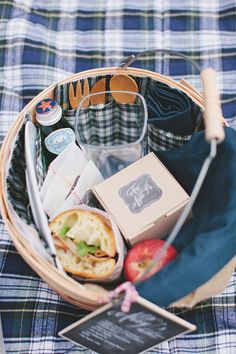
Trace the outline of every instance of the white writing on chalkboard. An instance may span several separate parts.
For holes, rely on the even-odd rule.
[[[60,332],[60,335],[95,351],[100,354],[135,354],[142,353],[146,350],[162,342],[187,331],[195,329],[192,325],[163,310],[139,297],[137,302],[133,304],[128,314],[121,311],[121,299],[116,303],[104,305],[102,308],[87,316],[87,320],[83,319],[70,326],[66,329]]]
[[[158,187],[149,174],[143,174],[131,182],[127,185],[119,189],[119,194],[123,199],[129,208],[131,212],[137,213],[154,202],[159,200],[162,194],[162,190]]]
[[[136,329],[137,331],[138,332],[155,339],[161,338],[165,338],[162,334],[166,329],[167,325],[165,321],[161,319],[157,319],[156,316],[153,315],[149,313],[146,313],[142,311],[135,313],[130,314],[126,314],[120,311],[121,312],[113,311],[115,310],[111,310],[107,312],[108,317],[109,316],[113,316],[117,318],[119,318],[118,323],[120,324],[125,323],[125,327],[129,329]]]
[[[153,188],[151,185],[150,186],[147,180],[146,180],[143,186],[138,185],[137,183],[133,183],[129,188],[126,193],[128,197],[133,197],[134,199],[133,208],[140,207],[142,206],[144,198],[149,195]]]
[[[108,320],[101,320],[96,323],[96,325],[92,325],[89,329],[83,330],[80,334],[80,336],[98,345],[102,343],[106,343],[110,345],[115,348],[117,348],[121,350],[125,350],[125,345],[124,347],[120,346],[123,344],[131,344],[133,341],[139,343],[144,343],[140,338],[140,337],[129,331],[125,330]],[[120,345],[119,345],[114,342],[114,338],[119,339]]]

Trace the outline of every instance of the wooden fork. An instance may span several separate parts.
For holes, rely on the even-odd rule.
[[[89,84],[87,79],[85,79],[84,82],[83,86],[83,90],[82,92],[81,82],[78,80],[76,84],[76,91],[74,94],[74,90],[73,85],[74,84],[70,83],[69,88],[69,100],[70,104],[73,109],[77,109],[78,105],[82,99],[90,93],[90,91]],[[89,105],[89,98],[85,100],[84,101],[82,105],[83,108],[87,108]]]

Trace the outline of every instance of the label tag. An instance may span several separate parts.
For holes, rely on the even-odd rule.
[[[45,140],[45,145],[48,150],[52,153],[58,155],[67,147],[70,143],[75,142],[75,135],[72,129],[70,128],[63,128],[55,131],[48,135]]]
[[[121,302],[109,303],[59,332],[59,336],[81,345],[98,353],[105,354],[119,354],[123,353],[136,354],[142,353],[151,348],[163,342],[171,339],[179,335],[196,330],[195,326],[142,298],[139,296],[137,302],[132,304],[130,311],[127,313],[121,312]]]
[[[119,194],[127,205],[130,211],[134,213],[139,213],[145,208],[149,206],[160,199],[162,195],[162,190],[158,187],[149,174],[143,174],[131,182],[127,185],[119,189]]]

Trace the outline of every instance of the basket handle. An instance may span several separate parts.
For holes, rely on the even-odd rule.
[[[152,49],[150,50],[143,51],[135,55],[133,54],[130,56],[124,59],[120,64],[120,68],[125,69],[129,66],[135,61],[141,57],[142,57],[145,55],[151,54],[154,53],[165,53],[169,54],[173,56],[177,56],[192,64],[193,66],[200,75],[201,69],[201,68],[197,63],[187,56],[178,51],[167,49]]]
[[[203,85],[203,93],[205,109],[204,115],[205,123],[205,140],[209,142],[215,138],[218,144],[224,140],[225,134],[222,124],[222,112],[219,93],[217,87],[217,78],[216,73],[212,68],[207,68],[201,71],[201,77]]]
[[[222,114],[220,98],[219,93],[217,87],[216,72],[212,69],[208,68],[203,70],[201,68],[197,63],[187,56],[180,52],[174,50],[166,49],[153,49],[149,50],[143,51],[135,55],[133,54],[123,60],[120,64],[120,68],[125,69],[140,57],[153,53],[166,53],[170,55],[174,55],[179,57],[192,64],[196,71],[200,74],[203,86],[203,93],[205,110],[204,114],[205,124],[205,139],[209,142],[215,139],[219,143],[223,141],[225,136],[222,121]]]

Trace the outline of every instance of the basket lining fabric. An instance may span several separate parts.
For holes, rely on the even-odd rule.
[[[24,122],[16,139],[6,181],[7,187],[8,200],[20,218],[24,220],[27,224],[32,224],[36,229],[33,219],[26,190],[25,167],[24,142]],[[191,134],[184,134],[175,133],[161,129],[154,123],[149,123],[147,133],[147,152],[153,151],[154,153],[159,150],[167,150],[177,148],[186,143],[191,139]],[[140,135],[140,128],[137,124],[137,116],[139,117],[138,105],[134,104],[132,108],[128,105],[120,104],[117,109],[116,116],[122,111],[123,116],[130,124],[124,124],[123,128],[129,130],[126,134],[126,139],[130,139],[131,143]],[[64,117],[74,129],[75,119],[75,110],[71,109],[68,98],[69,90],[69,83],[55,87],[55,98],[62,108]],[[106,123],[102,133],[100,130],[95,131],[95,141],[98,142],[111,143],[114,136],[111,128],[113,123],[114,113],[113,106],[106,107]],[[38,132],[36,141],[37,159],[37,163],[36,167],[38,186],[41,187],[46,174],[44,157],[42,153],[41,145],[40,130],[37,129]],[[161,83],[148,77],[133,77],[138,85],[139,93],[148,101],[150,93],[150,89]],[[197,127],[202,121],[202,110],[187,96],[191,109],[191,113]],[[172,88],[162,83],[161,87],[165,87],[177,97],[184,94],[173,87]],[[97,81],[104,77],[97,76],[88,78],[90,87]],[[87,120],[88,109],[85,109],[84,113]],[[118,143],[122,141],[122,137],[118,136]],[[108,83],[111,76],[106,77]],[[99,110],[96,110],[96,114],[100,114]],[[76,85],[76,81],[72,83]]]

